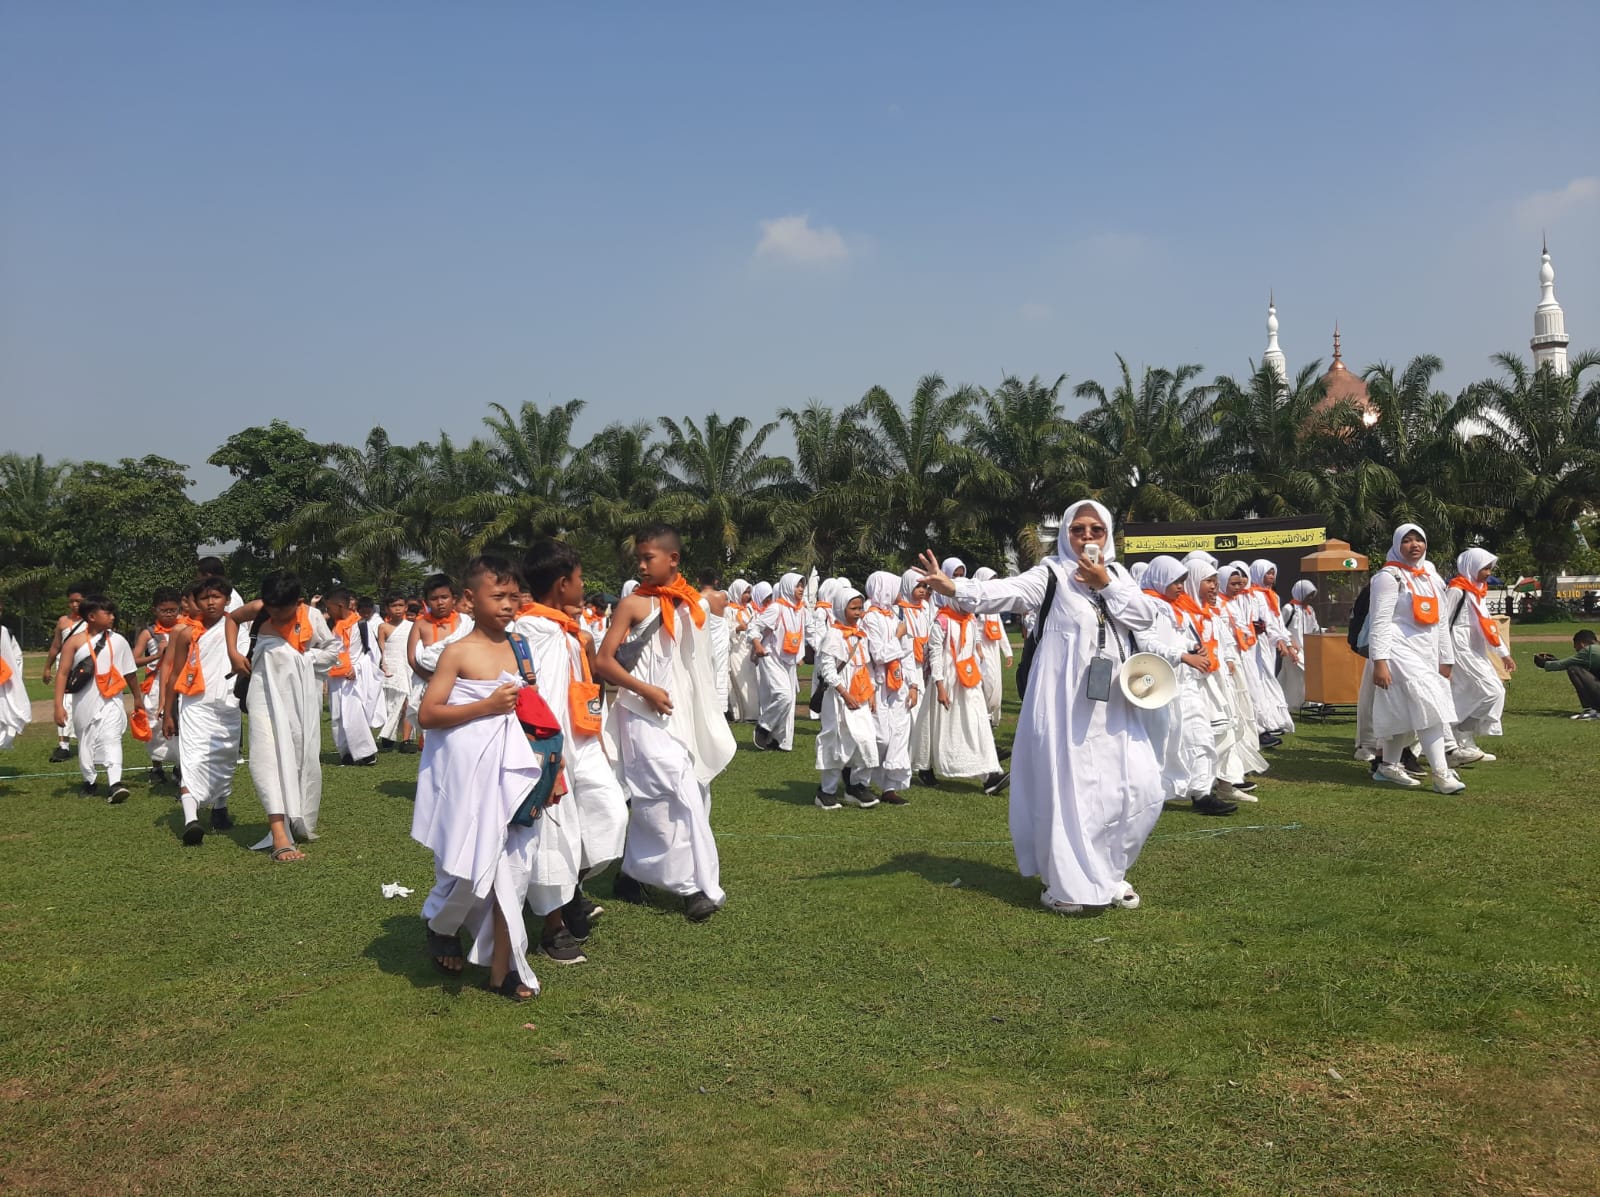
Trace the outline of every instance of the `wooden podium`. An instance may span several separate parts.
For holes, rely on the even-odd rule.
[[[1344,632],[1323,632],[1304,636],[1303,662],[1306,676],[1305,688],[1307,703],[1353,706],[1358,700],[1360,684],[1366,661],[1351,649]]]

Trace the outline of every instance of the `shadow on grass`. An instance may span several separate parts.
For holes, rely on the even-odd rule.
[[[416,782],[404,780],[387,780],[379,783],[376,787],[377,791],[388,796],[414,800],[416,795]]]
[[[384,920],[381,933],[363,952],[363,956],[374,961],[382,972],[407,979],[415,989],[439,989],[452,994],[459,993],[464,986],[478,984],[487,971],[468,964],[460,976],[447,976],[436,969],[428,953],[424,921],[416,915],[395,915]]]
[[[851,870],[839,870],[813,875],[810,880],[841,880],[877,877],[906,873],[914,874],[931,885],[947,888],[959,880],[959,889],[974,891],[1004,904],[1032,910],[1038,907],[1039,884],[1036,880],[1022,877],[1014,870],[970,858],[911,852],[900,854],[870,868]]]
[[[775,786],[757,789],[756,795],[763,800],[793,805],[808,806],[813,805],[818,785],[813,781],[808,779],[781,783]]]

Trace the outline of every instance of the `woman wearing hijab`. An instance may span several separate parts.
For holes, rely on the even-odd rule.
[[[1500,736],[1506,690],[1489,657],[1498,656],[1508,672],[1515,672],[1515,663],[1485,605],[1487,584],[1498,557],[1483,548],[1468,548],[1456,558],[1457,575],[1450,581],[1446,595],[1444,616],[1453,647],[1455,664],[1449,677],[1456,718],[1454,724],[1456,751],[1447,758],[1452,767],[1497,759],[1483,750],[1477,743],[1478,736]]]
[[[829,577],[821,580],[816,590],[817,599],[806,612],[806,642],[814,654],[833,622],[832,598],[839,588],[839,580]],[[821,711],[817,699],[821,683],[817,670],[813,668],[810,683],[807,717],[817,718]]]
[[[1201,564],[1200,573],[1210,582],[1201,581],[1197,593],[1207,596],[1201,600],[1210,623],[1211,636],[1216,642],[1220,668],[1212,683],[1221,700],[1222,709],[1229,722],[1228,735],[1219,740],[1219,778],[1229,784],[1227,788],[1219,785],[1218,792],[1227,800],[1257,801],[1253,795],[1256,785],[1249,777],[1268,772],[1271,768],[1262,751],[1247,680],[1249,676],[1235,629],[1222,598],[1222,588],[1236,575],[1233,567],[1218,568],[1214,558],[1206,556],[1197,559]]]
[[[863,777],[871,775],[879,766],[878,736],[875,715],[877,700],[867,634],[860,626],[865,607],[863,596],[851,587],[836,585],[830,588],[832,621],[819,640],[815,652],[816,673],[821,687],[821,728],[816,743],[816,761],[821,777],[815,803],[822,810],[837,810],[842,801],[865,810],[879,804]]]
[[[983,691],[991,726],[997,729],[1001,719],[1004,685],[1003,671],[1013,664],[1013,650],[1001,616],[992,614],[981,617],[981,633],[979,641],[979,662],[983,679]],[[988,567],[981,567],[972,574],[975,581],[988,581],[996,577],[996,571]]]
[[[912,649],[912,659],[907,666],[908,672],[916,682],[922,698],[911,713],[911,751],[912,767],[921,784],[932,787],[936,782],[932,770],[932,713],[931,689],[927,668],[927,648],[931,632],[931,605],[927,600],[928,588],[919,569],[910,569],[901,574],[901,597],[898,604],[899,614]]]
[[[730,585],[728,605],[725,618],[729,621],[730,642],[729,655],[729,713],[734,722],[747,722],[755,718],[758,707],[758,681],[755,661],[751,654],[751,641],[754,612],[750,599],[752,588],[747,580],[739,578]]]
[[[1231,562],[1218,570],[1219,602],[1223,615],[1225,628],[1234,648],[1233,660],[1235,684],[1244,690],[1243,704],[1247,706],[1260,749],[1271,749],[1281,744],[1281,739],[1270,732],[1269,723],[1261,713],[1269,704],[1255,650],[1260,638],[1255,627],[1255,605],[1250,592],[1248,566],[1241,562]]]
[[[1148,629],[1167,614],[1116,563],[1111,514],[1096,501],[1084,501],[1070,506],[1061,522],[1056,553],[1021,575],[1007,579],[954,581],[937,569],[931,553],[923,557],[930,588],[952,599],[960,610],[986,613],[1043,608],[1048,582],[1054,577],[1054,600],[1040,615],[1042,629],[1019,719],[1010,796],[1010,829],[1020,872],[1043,880],[1042,904],[1052,911],[1077,914],[1086,906],[1137,906],[1140,900],[1125,878],[1161,812],[1163,789],[1161,766],[1143,712],[1126,700],[1112,675],[1129,654],[1130,634]]]
[[[1282,612],[1282,623],[1295,652],[1283,656],[1279,680],[1286,705],[1291,714],[1305,706],[1305,674],[1303,662],[1305,637],[1320,632],[1320,622],[1309,602],[1318,589],[1310,580],[1302,579],[1294,583],[1291,601]]]
[[[1403,524],[1394,534],[1387,563],[1371,580],[1369,619],[1371,631],[1369,647],[1373,686],[1373,732],[1382,748],[1382,760],[1374,774],[1375,780],[1408,787],[1421,784],[1403,768],[1402,752],[1414,739],[1419,740],[1433,775],[1433,788],[1440,794],[1456,794],[1467,788],[1447,763],[1446,735],[1456,716],[1450,681],[1455,655],[1447,624],[1443,622],[1444,589],[1426,562],[1427,536],[1416,524]]]
[[[755,747],[764,750],[792,751],[797,689],[797,670],[806,646],[806,612],[803,599],[804,580],[793,572],[782,575],[774,591],[773,601],[756,620],[759,640],[753,651],[757,661],[760,684],[760,706],[754,736]]]
[[[1280,737],[1294,730],[1293,719],[1278,677],[1280,659],[1299,658],[1282,620],[1281,601],[1275,589],[1278,573],[1276,564],[1267,559],[1258,559],[1250,564],[1250,589],[1258,638],[1256,647],[1257,665],[1263,680],[1263,690],[1270,708],[1263,715],[1270,721],[1269,733]]]
[[[866,639],[876,697],[874,713],[879,762],[871,780],[880,790],[880,801],[887,805],[904,805],[907,801],[901,793],[911,782],[911,735],[912,713],[921,700],[921,678],[905,628],[895,605],[901,591],[901,578],[884,570],[870,574],[866,584],[866,608],[860,624]]]
[[[981,779],[984,793],[994,795],[1004,788],[1007,778],[1001,770],[984,692],[981,662],[982,618],[942,600],[933,619],[927,651],[928,674],[931,690],[930,719],[933,773],[940,779]]]

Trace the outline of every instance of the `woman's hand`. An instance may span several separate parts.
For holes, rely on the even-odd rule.
[[[1392,683],[1392,676],[1388,660],[1374,661],[1373,678],[1374,685],[1380,689],[1388,690]]]
[[[924,576],[924,580],[932,591],[948,598],[954,597],[956,592],[955,581],[943,573],[937,558],[931,550],[925,550],[918,558],[918,567]]]
[[[1080,559],[1075,578],[1086,585],[1092,590],[1099,591],[1110,585],[1111,577],[1107,565],[1103,562],[1090,562]]]

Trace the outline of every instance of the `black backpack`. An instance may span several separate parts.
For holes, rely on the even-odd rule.
[[[1347,635],[1347,642],[1352,651],[1363,657],[1368,657],[1367,646],[1359,644],[1359,639],[1369,616],[1371,597],[1371,584],[1370,579],[1358,594],[1352,607],[1350,618],[1350,625]]]

